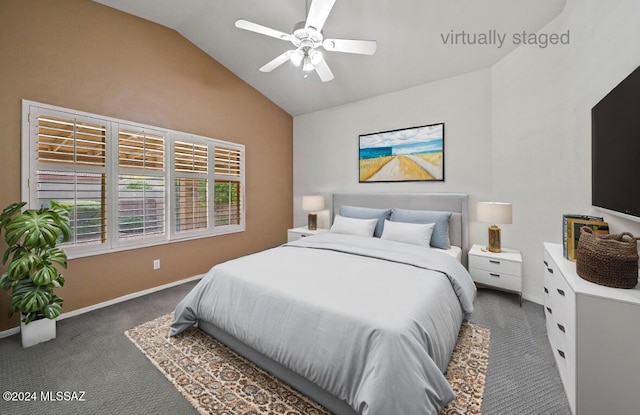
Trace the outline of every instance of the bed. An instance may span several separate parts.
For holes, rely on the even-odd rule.
[[[443,374],[451,356],[462,321],[474,310],[475,286],[463,265],[468,247],[467,232],[467,196],[462,194],[343,194],[333,194],[333,210],[335,214],[346,212],[346,208],[395,208],[399,210],[449,212],[447,237],[450,244],[458,249],[431,249],[394,240],[332,232],[309,237],[274,248],[216,265],[177,306],[170,334],[174,336],[197,322],[199,328],[322,404],[333,413],[347,415],[436,414],[455,397]]]

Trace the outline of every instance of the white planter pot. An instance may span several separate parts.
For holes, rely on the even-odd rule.
[[[21,327],[22,347],[25,348],[50,340],[55,339],[56,335],[56,320],[44,318],[43,319],[35,320],[28,324],[21,321]]]

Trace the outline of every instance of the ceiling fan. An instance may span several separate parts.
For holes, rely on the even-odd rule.
[[[325,38],[322,33],[322,28],[336,0],[312,0],[306,20],[295,25],[291,34],[286,33],[258,24],[241,19],[235,22],[235,27],[291,42],[295,48],[287,51],[272,60],[259,69],[263,72],[269,72],[288,61],[297,66],[302,64],[304,72],[314,70],[323,82],[331,81],[334,77],[321,52],[317,50],[321,45],[326,51],[373,55],[377,47],[376,41],[368,40],[335,39]]]

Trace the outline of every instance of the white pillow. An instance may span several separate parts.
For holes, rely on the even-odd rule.
[[[361,219],[345,217],[340,215],[335,215],[334,222],[330,229],[330,232],[363,236],[372,237],[378,220],[377,218],[371,219]]]
[[[385,239],[412,244],[426,247],[430,247],[430,240],[436,223],[421,224],[398,222],[394,222],[387,220],[385,220],[383,231],[380,239]]]

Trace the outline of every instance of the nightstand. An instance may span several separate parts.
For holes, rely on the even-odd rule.
[[[520,298],[520,307],[522,304],[522,257],[520,251],[512,249],[503,248],[501,253],[494,253],[487,250],[485,246],[475,244],[468,253],[469,273],[476,284],[514,293],[519,294]]]
[[[328,229],[322,229],[310,230],[306,227],[297,227],[299,228],[288,229],[288,242],[291,242],[300,239],[300,238],[321,233],[328,232]]]

